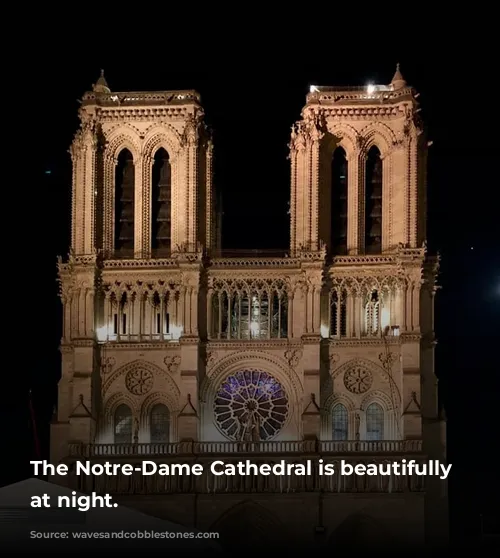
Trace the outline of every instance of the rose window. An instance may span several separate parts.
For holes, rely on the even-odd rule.
[[[143,369],[136,369],[128,372],[128,373],[125,379],[125,383],[127,388],[132,394],[137,395],[144,395],[150,391],[153,386],[153,376],[151,372],[147,370]]]
[[[268,440],[277,435],[284,425],[288,415],[289,407],[288,398],[282,385],[274,378],[265,372],[257,370],[243,370],[226,378],[220,387],[215,398],[214,409],[216,424],[224,435],[233,440],[245,440],[249,441]]]
[[[344,384],[347,389],[351,392],[355,394],[360,394],[364,393],[369,390],[372,384],[373,380],[372,373],[367,369],[363,367],[355,367],[350,369],[345,373],[344,378]]]

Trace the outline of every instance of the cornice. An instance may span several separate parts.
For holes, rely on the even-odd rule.
[[[112,342],[99,343],[101,350],[111,351],[118,350],[145,350],[152,351],[156,350],[161,351],[178,351],[180,348],[180,344],[178,340],[173,341],[163,342],[137,342],[133,343],[121,342]]]
[[[354,338],[332,339],[327,340],[330,348],[349,347],[379,347],[387,345],[385,344],[394,345],[401,345],[401,336],[389,336],[384,338],[380,337],[366,338]]]
[[[278,269],[289,268],[300,268],[300,259],[296,258],[274,258],[256,257],[254,258],[219,258],[210,260],[208,267],[214,269],[232,269],[236,268],[241,269],[246,267],[249,268],[274,268]]]
[[[113,92],[105,93],[93,91],[86,92],[83,96],[82,100],[83,104],[95,104],[101,106],[133,106],[139,103],[143,106],[153,105],[157,106],[172,105],[180,105],[199,104],[201,101],[201,95],[195,90],[170,90],[166,91],[131,91]]]
[[[90,348],[91,347],[95,347],[97,344],[96,340],[87,338],[83,338],[79,339],[72,339],[70,344],[74,347],[80,347],[78,348],[86,347]]]
[[[204,343],[205,347],[210,350],[226,350],[230,351],[239,350],[244,351],[277,349],[282,350],[283,348],[292,349],[299,349],[303,346],[301,342],[294,341],[290,341],[287,339],[271,339],[269,340],[209,340]]]
[[[112,269],[117,269],[121,270],[130,269],[145,269],[174,268],[178,267],[178,260],[173,258],[164,258],[160,259],[114,259],[104,260],[102,263],[103,270]]]
[[[420,333],[403,333],[399,336],[401,344],[410,343],[420,343],[422,336]]]
[[[389,86],[378,86],[378,90],[369,93],[366,86],[320,86],[306,96],[306,108],[319,106],[324,111],[342,111],[341,116],[346,116],[346,110],[357,116],[369,115],[370,118],[386,114],[390,116],[405,114],[404,105],[409,102],[417,107],[414,88],[408,86],[396,90]]]

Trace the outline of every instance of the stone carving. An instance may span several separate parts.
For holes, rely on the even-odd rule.
[[[241,441],[269,440],[275,437],[283,427],[289,414],[289,400],[284,388],[275,378],[263,371],[254,369],[246,369],[226,378],[221,385],[214,400],[214,411],[216,424],[220,431],[230,440]]]
[[[299,350],[287,350],[285,353],[285,357],[288,363],[291,368],[295,368],[299,363],[302,356],[302,352]]]
[[[114,357],[107,357],[102,360],[101,365],[101,373],[103,376],[111,373],[116,361]]]
[[[213,351],[209,351],[206,356],[206,364],[207,368],[211,368],[215,363],[218,357],[218,356],[217,352]]]
[[[393,353],[389,352],[379,353],[379,359],[381,362],[385,370],[389,370],[393,367],[392,366],[397,359],[396,355]]]
[[[344,385],[351,393],[358,394],[362,394],[366,392],[371,388],[373,381],[373,376],[370,370],[361,366],[356,366],[347,370],[344,375]]]
[[[152,373],[148,370],[140,368],[136,368],[128,372],[125,379],[125,383],[127,388],[129,392],[135,395],[144,395],[149,392],[152,388],[154,379]]]
[[[175,356],[168,356],[164,358],[164,362],[167,367],[167,369],[171,374],[175,374],[177,371],[181,362],[181,357],[177,355]]]
[[[247,419],[241,422],[239,430],[239,436],[242,441],[253,442],[260,441],[260,420],[259,416],[256,411],[248,412]]]

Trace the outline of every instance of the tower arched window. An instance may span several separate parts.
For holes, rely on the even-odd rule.
[[[384,410],[379,404],[374,402],[370,404],[367,408],[366,413],[366,436],[367,440],[377,441],[384,439]]]
[[[332,175],[331,180],[331,245],[332,253],[336,255],[343,255],[347,254],[347,217],[348,183],[348,166],[346,154],[342,147],[337,147],[333,154],[331,168]]]
[[[168,407],[163,404],[157,404],[151,409],[150,416],[150,439],[151,443],[168,443],[170,438],[170,413]]]
[[[347,301],[347,293],[344,291],[339,292],[335,291],[331,293],[330,312],[330,337],[345,337],[347,334],[347,309],[346,305]]]
[[[333,440],[348,440],[348,414],[347,410],[345,406],[339,403],[335,405],[332,411],[332,428]]]
[[[382,216],[382,186],[383,182],[382,171],[382,161],[379,149],[374,145],[368,152],[366,161],[365,186],[365,252],[368,254],[380,254],[382,251],[382,233],[383,229]]]
[[[165,149],[161,148],[155,153],[152,171],[152,202],[151,206],[152,224],[152,230],[151,247],[154,254],[160,256],[166,256],[170,255],[171,247],[171,165],[169,156]]]
[[[370,294],[367,302],[365,308],[365,328],[366,334],[370,336],[377,335],[380,331],[380,300],[379,296],[378,291],[374,290]]]
[[[132,443],[133,418],[131,409],[125,404],[120,404],[117,408],[114,414],[114,443]]]
[[[128,149],[123,149],[119,154],[115,172],[115,201],[114,224],[114,247],[117,255],[126,257],[133,256],[134,250],[134,240],[135,236],[134,232],[135,220],[135,171],[133,157],[131,153]]]

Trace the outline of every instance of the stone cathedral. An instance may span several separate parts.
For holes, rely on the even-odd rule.
[[[404,459],[446,461],[445,423],[438,406],[434,359],[434,302],[438,259],[426,249],[426,161],[428,145],[414,88],[407,85],[398,67],[390,85],[336,87],[312,86],[290,137],[290,246],[281,254],[224,254],[212,169],[214,148],[197,91],[112,92],[103,75],[80,102],[80,125],[72,144],[72,231],[69,258],[59,261],[60,294],[63,308],[62,365],[57,412],[51,428],[51,462],[72,464],[77,460],[133,462],[146,459],[166,463],[209,463],[218,458],[228,463],[249,459],[257,463],[291,462],[380,463]],[[327,548],[395,548],[447,542],[447,486],[436,477],[402,476],[215,476],[208,470],[200,476],[65,477],[76,490],[111,493],[117,501],[189,527],[219,532],[225,545],[251,539],[263,545],[288,541],[294,544],[320,544]]]

